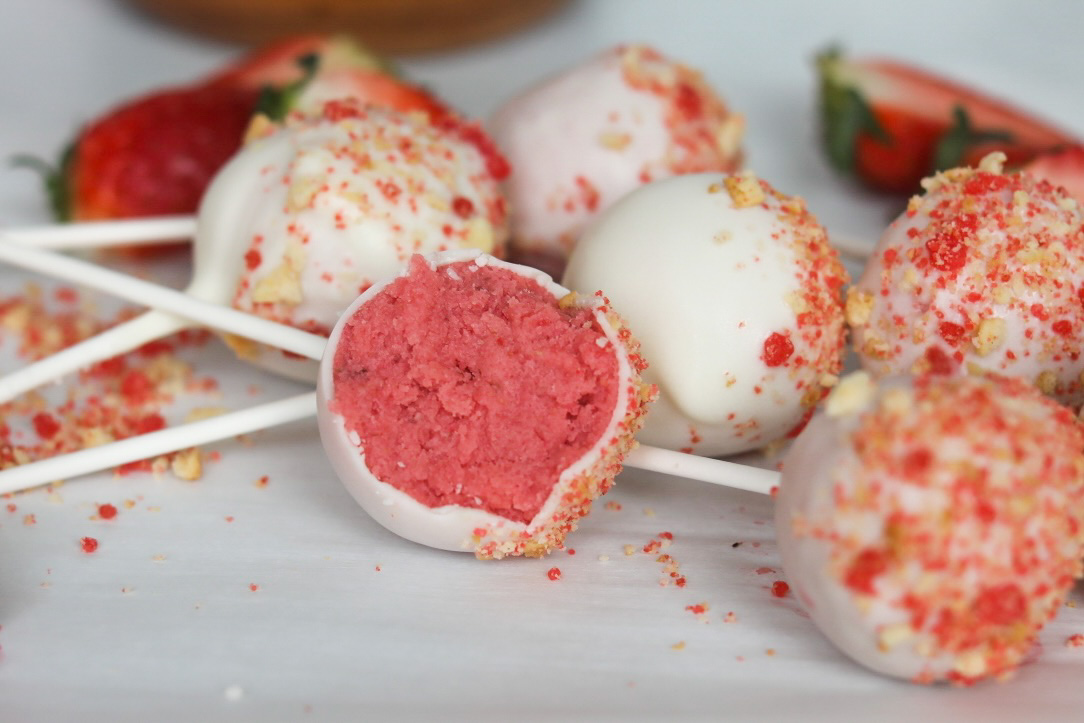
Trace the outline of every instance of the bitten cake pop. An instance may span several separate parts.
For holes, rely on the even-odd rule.
[[[1077,202],[1060,189],[1026,174],[1002,173],[1003,154],[987,156],[978,169],[962,168],[940,173],[924,182],[925,194],[912,199],[907,210],[886,229],[864,271],[847,295],[847,317],[862,366],[876,375],[934,372],[960,374],[977,368],[1026,379],[1064,403],[1076,406],[1084,402],[1084,358],[1080,353],[1084,340],[1084,216]]]
[[[639,428],[651,390],[638,380],[643,366],[635,342],[601,296],[578,296],[557,285],[541,272],[467,252],[448,252],[428,261],[416,256],[403,275],[362,295],[345,313],[331,334],[318,381],[321,437],[333,467],[356,500],[375,520],[407,539],[447,550],[473,549],[479,557],[539,556],[559,546],[594,499],[608,490]]]
[[[498,184],[507,167],[479,128],[448,117],[432,122],[425,116],[340,101],[327,104],[320,116],[293,116],[284,127],[268,127],[266,135],[254,139],[217,174],[201,203],[194,252],[194,276],[186,292],[201,299],[238,308],[325,335],[341,313],[372,281],[395,273],[412,253],[466,247],[501,253],[507,236],[505,205]],[[89,363],[119,354],[187,326],[187,321],[152,311],[5,378],[0,402]],[[231,337],[238,355],[279,373],[307,380],[315,379],[315,365]]]
[[[1010,672],[1026,658],[1040,628],[1058,612],[1081,569],[1084,538],[1084,433],[1074,414],[1018,379],[932,376],[888,379],[876,387],[864,371],[844,379],[785,456],[776,517],[776,532],[789,583],[823,633],[846,654],[875,671],[920,682],[949,681],[965,683]]]
[[[822,228],[800,199],[786,196],[751,175],[694,174],[657,181],[631,193],[608,210],[588,229],[570,258],[563,284],[579,291],[602,288],[636,331],[650,366],[644,378],[659,385],[660,397],[640,438],[647,443],[716,457],[757,448],[796,432],[833,383],[842,366],[844,331],[842,291],[847,275]]]
[[[336,358],[336,348],[324,337],[223,306],[55,252],[0,243],[0,260],[34,271],[49,270],[54,276],[177,315],[181,318],[287,351],[298,357],[315,360]],[[328,399],[313,392],[204,420],[19,465],[0,471],[0,495],[178,450],[247,433],[315,415],[319,407],[323,413],[330,413]],[[639,444],[624,457],[625,465],[766,494],[776,485],[777,473],[767,470]],[[430,261],[431,265],[444,260],[452,263],[472,260],[475,265],[485,267],[498,264],[496,259],[473,250],[438,252]],[[537,281],[545,289],[566,291],[536,269],[503,263],[501,267]],[[608,303],[597,293],[593,301],[578,300],[574,294],[567,294],[558,301],[558,307],[583,306],[600,312]],[[636,347],[627,329],[614,327],[626,350]],[[629,351],[628,364],[638,371],[645,362],[633,351]],[[348,434],[342,425],[329,424],[320,429],[331,434]],[[642,403],[654,397],[655,388],[641,384]],[[536,422],[516,419],[508,422],[528,431]],[[428,320],[417,319],[429,334],[427,323],[439,323],[439,314]],[[580,371],[570,365],[573,385]],[[605,315],[612,326],[617,322],[611,311]],[[551,436],[546,439],[562,445],[566,440]],[[508,372],[518,374],[519,368],[506,367]],[[505,342],[497,339],[495,346],[499,349]],[[8,377],[0,378],[1,389]]]
[[[566,257],[588,221],[626,193],[647,182],[677,174],[738,169],[741,158],[740,143],[744,128],[743,117],[732,113],[699,73],[666,57],[643,44],[615,47],[530,89],[504,104],[493,116],[489,128],[513,168],[507,187],[513,211],[513,246],[517,253],[530,257],[549,257],[558,265]]]

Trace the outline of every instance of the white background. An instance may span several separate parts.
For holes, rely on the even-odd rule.
[[[1068,607],[1043,635],[1040,657],[1009,682],[965,690],[917,687],[870,674],[838,655],[799,611],[793,595],[778,601],[767,588],[782,575],[774,543],[769,499],[628,471],[610,496],[622,509],[597,508],[570,541],[577,554],[491,563],[414,546],[379,529],[346,495],[324,459],[313,423],[215,445],[223,457],[199,482],[102,475],[15,497],[16,514],[0,508],[0,721],[471,719],[562,719],[1071,720],[1084,709],[1084,650],[1064,647],[1067,636],[1084,632],[1084,609]],[[927,66],[996,93],[1084,137],[1084,4],[1072,2],[668,2],[597,0],[579,2],[531,31],[463,51],[403,59],[402,69],[472,116],[484,116],[526,84],[617,42],[644,41],[700,69],[748,121],[747,164],[783,191],[802,195],[831,230],[873,242],[896,205],[861,192],[829,171],[817,146],[812,57],[831,42],[855,54],[881,53]],[[233,57],[239,49],[174,32],[107,0],[3,0],[0,14],[0,159],[22,151],[52,158],[77,126],[118,101],[165,85],[187,82]],[[229,406],[249,405],[248,384],[258,384],[268,399],[304,389],[243,366],[215,342],[195,356],[196,371],[222,380]],[[34,176],[0,167],[0,226],[45,222],[47,212]],[[642,546],[664,529],[675,536],[668,553],[680,562],[688,587],[659,586],[662,565],[646,554],[624,555],[624,545]],[[139,499],[110,522],[91,520],[97,503]],[[19,292],[26,277],[0,269],[0,297]],[[89,534],[102,542],[94,556],[80,553],[77,540]],[[16,365],[9,342],[0,346],[0,372]],[[710,607],[703,621],[684,608],[699,602]],[[545,572],[556,564],[564,574],[556,583]],[[266,489],[253,484],[264,473],[271,478]],[[167,274],[180,284],[186,269]],[[32,512],[39,524],[21,523]]]

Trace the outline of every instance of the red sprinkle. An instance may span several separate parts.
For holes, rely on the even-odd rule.
[[[84,552],[88,554],[95,552],[98,549],[99,543],[97,539],[90,537],[83,537],[80,541],[81,547]]]
[[[553,567],[548,570],[547,575],[549,579],[555,581],[561,579],[562,575],[561,570],[557,567]]]
[[[774,332],[764,341],[762,359],[768,367],[777,367],[783,365],[790,357],[794,351],[794,346],[789,337],[778,332]]]
[[[101,519],[112,519],[116,517],[118,511],[114,505],[107,503],[99,506],[98,510],[98,514]]]
[[[60,424],[53,416],[45,412],[41,412],[34,415],[32,419],[32,423],[36,432],[41,439],[52,439],[60,430]]]
[[[251,249],[244,254],[244,259],[246,267],[250,271],[255,269],[262,263],[262,253],[257,249]]]
[[[783,598],[788,594],[790,589],[788,584],[784,581],[780,580],[774,582],[771,587],[771,591],[772,595],[778,598]]]
[[[963,326],[952,322],[945,321],[940,323],[938,330],[939,335],[951,346],[957,346],[964,337],[966,330]]]
[[[452,202],[452,208],[454,213],[461,218],[465,219],[470,218],[474,211],[474,205],[470,199],[462,196],[456,196]]]
[[[874,580],[888,569],[888,558],[884,551],[872,548],[866,548],[856,556],[845,576],[844,582],[846,586],[859,593],[868,594],[874,594]]]

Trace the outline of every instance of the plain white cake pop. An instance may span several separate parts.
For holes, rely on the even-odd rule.
[[[785,196],[751,175],[731,176],[708,173],[674,177],[650,184],[624,197],[591,225],[573,252],[562,283],[583,293],[602,288],[636,331],[650,366],[644,378],[659,385],[660,396],[640,437],[646,443],[711,456],[731,454],[764,446],[797,430],[841,370],[844,335],[842,288],[847,276],[823,229],[798,198]]]

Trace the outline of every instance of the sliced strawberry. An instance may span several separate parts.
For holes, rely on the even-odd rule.
[[[344,68],[395,75],[394,69],[389,62],[368,51],[347,36],[336,36],[310,34],[289,37],[258,49],[243,56],[225,68],[205,78],[204,83],[245,87],[260,89],[268,85],[281,87],[300,79],[303,73],[298,66],[298,59],[307,56],[320,56],[322,68]]]
[[[991,150],[1005,151],[1011,167],[1022,165],[1041,153],[1075,142],[1070,135],[1024,112],[954,82],[902,63],[881,59],[848,60],[835,50],[822,54],[817,61],[821,86],[821,108],[825,149],[834,168],[854,173],[860,181],[879,191],[913,193],[922,178],[933,171],[974,163]]]
[[[435,117],[452,112],[445,104],[423,88],[406,82],[399,77],[390,63],[363,48],[348,36],[304,35],[285,39],[245,56],[224,70],[209,77],[206,83],[274,90],[270,96],[263,99],[261,108],[274,118],[280,117],[284,108],[316,111],[328,100],[350,97],[359,98],[365,102],[406,112],[423,111]],[[312,65],[307,64],[306,59],[313,59]]]
[[[258,95],[257,90],[219,86],[200,86],[160,92],[140,98],[115,110],[86,128],[65,158],[61,172],[66,181],[67,209],[60,199],[57,209],[63,219],[88,220],[190,213],[195,210],[206,186],[220,167],[236,152]]]
[[[1038,178],[1044,179],[1055,185],[1063,188],[1080,203],[1084,205],[1084,146],[1074,145],[1053,152],[1041,154],[1022,168]]]
[[[271,111],[274,119],[291,109],[314,110],[331,98],[356,97],[364,102],[409,111],[423,111],[438,119],[455,114],[428,92],[386,73],[387,65],[349,39],[313,35],[291,38],[250,54],[197,85],[165,90],[124,103],[84,128],[62,157],[59,170],[47,169],[46,181],[57,217],[63,220],[86,220],[194,213],[204,190],[218,169],[240,148],[244,132],[255,111]]]

